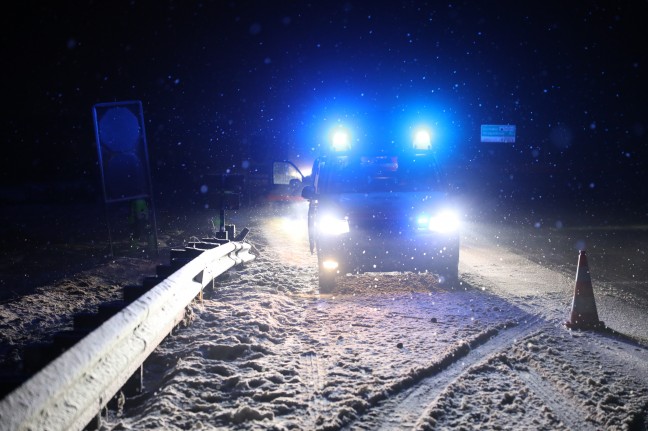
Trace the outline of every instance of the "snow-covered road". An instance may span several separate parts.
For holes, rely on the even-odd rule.
[[[561,323],[568,315],[574,280],[560,272],[540,265],[484,237],[466,235],[461,260],[462,284],[452,287],[441,287],[432,275],[400,274],[368,274],[347,277],[332,295],[318,295],[315,258],[308,253],[303,205],[280,217],[264,211],[242,221],[251,227],[250,239],[258,258],[243,269],[231,271],[217,282],[215,291],[191,309],[192,324],[171,335],[145,364],[145,394],[127,401],[121,410],[108,413],[103,429],[479,429],[644,429],[648,419],[648,351],[619,326],[603,333],[567,331]]]
[[[568,318],[574,291],[575,277],[578,259],[578,245],[590,244],[593,250],[588,252],[589,266],[599,317],[609,328],[648,346],[648,285],[646,281],[648,266],[648,259],[644,252],[636,253],[637,248],[643,250],[643,244],[646,240],[646,227],[631,232],[622,232],[626,235],[634,235],[633,243],[617,238],[618,230],[601,231],[596,228],[526,229],[517,223],[506,226],[472,222],[466,225],[462,239],[461,262],[463,281],[480,286],[531,312],[541,313],[549,320],[559,322]]]

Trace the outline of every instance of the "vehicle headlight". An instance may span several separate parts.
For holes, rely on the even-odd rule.
[[[420,229],[427,229],[434,232],[441,233],[449,233],[457,231],[460,226],[460,219],[457,213],[451,210],[444,210],[432,215],[422,214],[417,219],[417,224]]]
[[[324,235],[340,235],[349,232],[349,225],[347,217],[341,218],[329,215],[327,215],[320,218],[317,227],[319,232]]]

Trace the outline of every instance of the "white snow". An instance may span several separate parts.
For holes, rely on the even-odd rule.
[[[480,225],[469,226],[464,239],[460,269],[462,284],[443,287],[432,274],[365,274],[346,277],[332,295],[318,295],[316,261],[307,248],[305,205],[237,213],[233,218],[238,227],[250,226],[249,240],[258,259],[219,278],[202,303],[196,300],[188,311],[187,325],[176,329],[145,362],[145,394],[118,399],[103,419],[102,430],[187,429],[287,430],[292,429],[644,429],[648,419],[648,349],[635,341],[645,335],[645,324],[632,331],[638,319],[646,320],[646,310],[638,307],[627,317],[612,319],[604,303],[598,313],[611,327],[604,332],[568,331],[562,324],[569,314],[574,278],[513,252],[501,241],[474,234]],[[0,307],[3,345],[18,345],[29,339],[46,339],[55,331],[69,326],[69,314],[117,297],[120,285],[136,282],[154,264],[132,259],[119,259]]]
[[[567,331],[561,324],[561,303],[570,290],[554,285],[562,282],[561,275],[527,261],[523,274],[509,270],[508,280],[496,271],[480,268],[479,277],[466,273],[471,283],[452,287],[440,286],[433,275],[403,274],[370,274],[348,277],[333,295],[317,295],[315,258],[309,255],[304,222],[297,214],[287,222],[268,216],[254,220],[250,239],[259,253],[256,261],[216,282],[217,289],[203,303],[192,306],[192,325],[177,331],[153,354],[146,367],[146,394],[105,419],[104,429],[449,429],[629,429],[644,423],[648,405],[647,350],[626,338],[605,334]],[[520,291],[515,295],[494,295],[491,287]],[[547,298],[543,297],[542,282],[550,284]],[[301,233],[295,237],[286,236],[287,231]],[[481,287],[479,279],[491,280]]]

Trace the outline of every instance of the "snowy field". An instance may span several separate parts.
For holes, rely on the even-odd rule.
[[[574,278],[533,262],[467,229],[461,257],[461,285],[441,287],[434,276],[425,274],[368,274],[347,277],[332,295],[317,294],[316,257],[309,255],[303,205],[288,211],[239,213],[233,222],[251,227],[249,238],[256,260],[221,276],[203,303],[195,302],[187,313],[191,323],[173,332],[145,363],[145,394],[117,401],[103,419],[102,430],[185,429],[287,430],[344,429],[541,429],[554,430],[645,429],[648,419],[648,351],[619,326],[600,333],[569,331],[561,324],[568,316]],[[55,330],[69,326],[69,314],[119,296],[119,286],[130,283],[155,267],[151,260],[119,258],[42,289],[20,300],[1,305],[3,345],[19,344],[27,339],[46,339]]]

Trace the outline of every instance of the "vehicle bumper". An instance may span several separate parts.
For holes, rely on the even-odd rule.
[[[318,239],[318,253],[321,269],[330,271],[334,270],[339,274],[369,272],[413,271],[417,272],[450,273],[456,273],[459,255],[459,234],[442,235],[426,232],[421,232],[414,235],[406,235],[390,233],[364,233],[358,232],[354,234],[347,234],[335,237],[324,237]],[[321,268],[326,261],[327,267]]]

